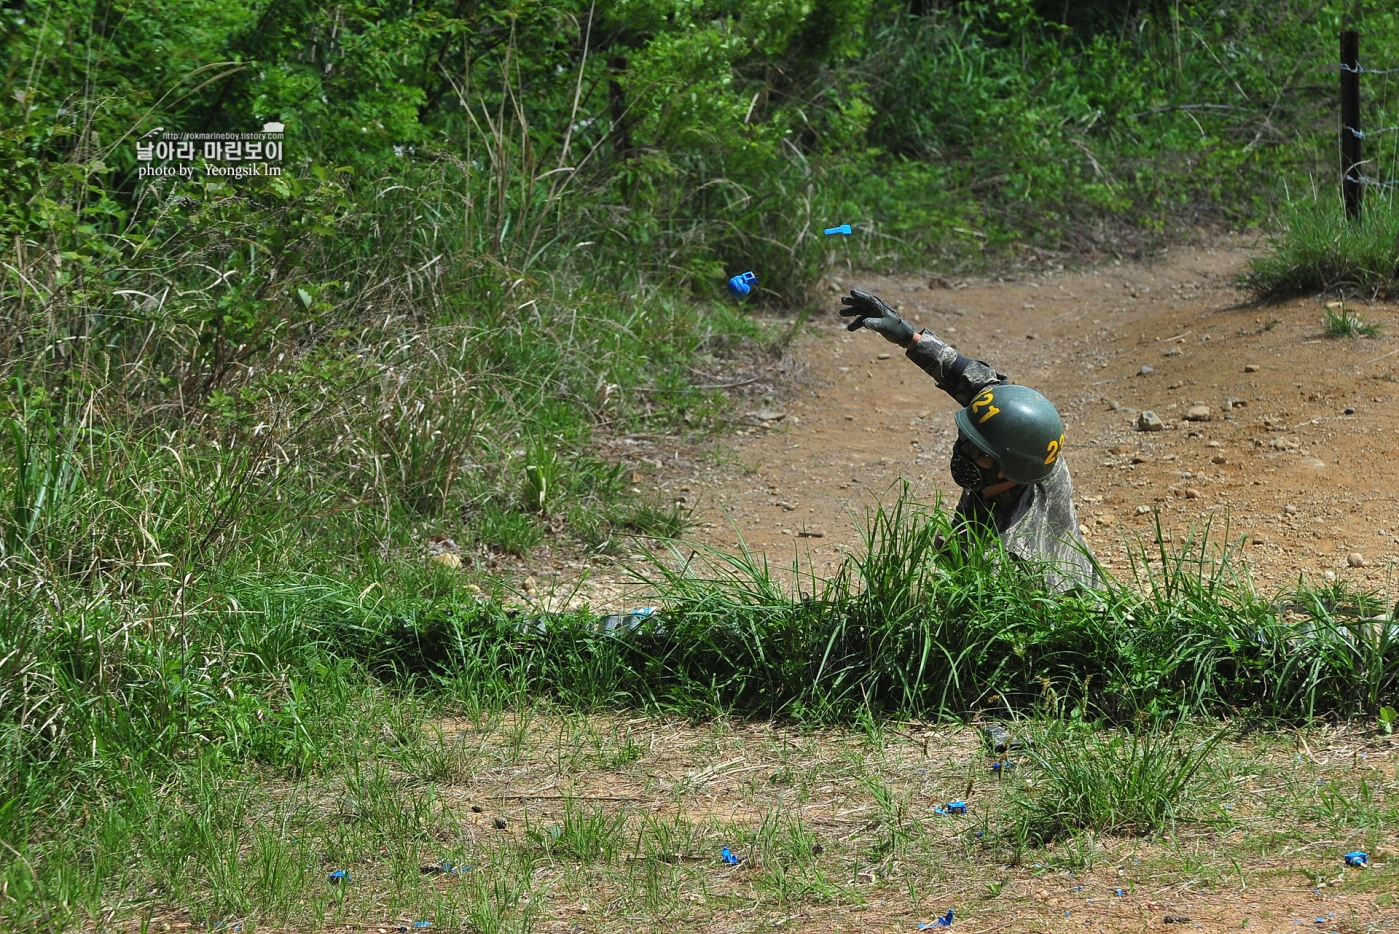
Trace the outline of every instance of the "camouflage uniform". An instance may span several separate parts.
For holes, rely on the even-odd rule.
[[[987,501],[975,490],[963,490],[955,512],[958,527],[973,522],[988,523],[996,529],[1007,553],[1022,561],[1043,563],[1046,586],[1055,592],[1101,587],[1102,581],[1081,533],[1072,498],[1072,483],[1064,459],[1060,456],[1048,478],[1036,484],[1018,486]],[[925,329],[906,352],[908,358],[931,376],[938,386],[965,408],[986,386],[1006,384],[1010,381],[986,363],[969,359]]]

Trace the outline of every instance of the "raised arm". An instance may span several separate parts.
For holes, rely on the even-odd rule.
[[[1006,383],[1007,379],[989,365],[963,356],[927,329],[917,332],[886,303],[870,293],[852,289],[850,296],[842,296],[841,316],[855,318],[846,328],[851,331],[864,328],[876,331],[890,341],[906,349],[906,356],[931,376],[937,385],[963,406],[969,405],[985,386]]]
[[[906,356],[933,378],[937,385],[963,406],[968,405],[986,386],[1006,383],[1007,379],[988,364],[963,356],[926,328],[914,336],[906,351]]]

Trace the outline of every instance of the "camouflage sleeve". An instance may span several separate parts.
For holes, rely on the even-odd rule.
[[[923,329],[918,340],[907,349],[906,356],[932,377],[937,385],[963,406],[969,405],[985,386],[1006,383],[1007,379],[986,363],[973,360],[960,354],[927,329]]]

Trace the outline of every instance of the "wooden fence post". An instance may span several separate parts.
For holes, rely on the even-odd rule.
[[[1358,31],[1348,30],[1340,33],[1341,157],[1343,173],[1343,195],[1347,215],[1352,221],[1360,218],[1363,192],[1362,173],[1362,144],[1360,120],[1360,87],[1359,38]]]

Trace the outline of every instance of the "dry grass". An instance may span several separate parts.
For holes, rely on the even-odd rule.
[[[423,741],[381,773],[379,784],[338,780],[280,791],[261,819],[287,813],[289,800],[312,801],[300,828],[323,860],[285,919],[225,918],[245,928],[392,931],[428,919],[436,930],[519,931],[751,930],[910,931],[953,908],[956,930],[1140,930],[1160,926],[1167,914],[1189,917],[1199,930],[1277,930],[1301,919],[1313,930],[1386,931],[1399,915],[1393,858],[1399,855],[1399,742],[1354,730],[1254,735],[1218,746],[1211,764],[1213,794],[1196,802],[1195,820],[1147,837],[1099,837],[1088,833],[1039,849],[1017,840],[1014,799],[1034,794],[1035,773],[1026,763],[1001,782],[975,729],[903,723],[883,731],[803,730],[768,723],[689,723],[657,719],[570,715],[521,709],[477,721],[447,718],[428,725]],[[177,905],[152,917],[152,930],[178,929],[193,919]],[[1375,864],[1369,871],[1344,870],[1341,853],[1368,849]],[[413,832],[399,836],[385,823],[394,812],[416,815]],[[325,870],[347,868],[354,881],[339,890],[326,885]],[[933,808],[965,797],[968,816],[944,816]],[[338,863],[329,848],[356,850],[360,858]],[[444,862],[473,867],[462,873],[432,872]],[[742,861],[733,867],[719,858],[726,845]],[[377,843],[346,842],[353,834],[370,834]]]

